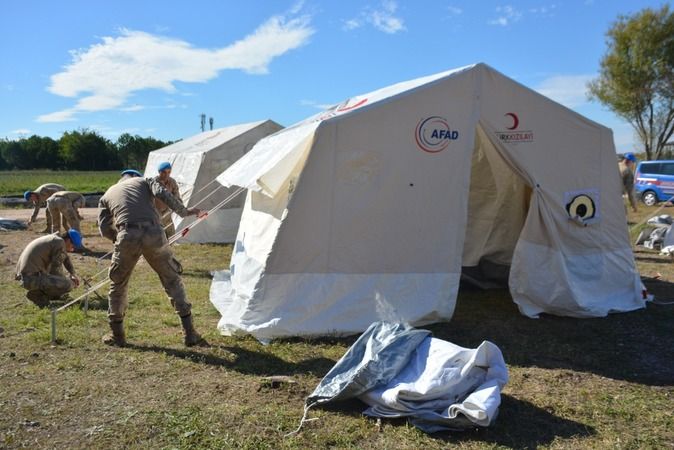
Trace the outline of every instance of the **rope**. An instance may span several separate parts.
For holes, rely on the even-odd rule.
[[[217,187],[193,206],[191,206],[192,208],[196,207],[224,186],[220,185]],[[114,250],[109,251],[109,252],[98,258],[97,257],[96,264],[97,264],[112,254]],[[103,273],[108,269],[103,269],[91,277],[92,280],[99,277]],[[173,213],[170,209],[162,216],[161,220]],[[217,180],[215,179],[200,189],[197,194]],[[165,231],[172,225],[168,224],[162,229]]]
[[[299,433],[303,427],[305,423],[318,420],[318,418],[313,418],[309,419],[307,418],[309,410],[320,402],[317,401],[315,402],[304,406],[304,412],[299,424],[298,428],[291,432],[284,435],[284,439],[285,438],[295,435]]]
[[[244,188],[238,188],[235,192],[219,203],[200,217],[187,227],[171,236],[168,241],[169,246],[182,237],[188,234],[190,230],[208,218],[209,215],[223,206],[228,203],[246,189]],[[55,310],[57,313],[80,301],[97,290],[106,285],[110,282],[109,277],[94,284],[81,295]]]
[[[653,213],[651,213],[650,217],[647,218],[636,224],[635,224],[629,228],[630,232],[637,227],[642,225],[644,224],[653,217],[655,217],[660,211],[666,207],[666,205],[674,200],[674,195],[667,200],[667,201],[663,202],[661,206]]]

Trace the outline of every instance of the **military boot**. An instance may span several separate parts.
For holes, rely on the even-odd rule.
[[[196,346],[208,346],[208,344],[202,337],[194,328],[192,320],[192,314],[182,317],[181,316],[181,321],[184,333],[184,342],[185,346],[189,347]]]
[[[123,322],[109,322],[111,333],[109,333],[102,338],[102,342],[107,345],[113,346],[124,347],[126,344]]]
[[[43,308],[49,306],[49,300],[48,296],[44,293],[38,290],[33,290],[26,293],[26,297],[38,307]]]

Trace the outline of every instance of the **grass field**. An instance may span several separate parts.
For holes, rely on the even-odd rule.
[[[462,289],[453,321],[429,327],[436,336],[470,348],[487,339],[501,347],[512,377],[505,389],[499,417],[492,428],[427,436],[401,420],[376,422],[360,415],[364,405],[354,401],[328,409],[315,409],[309,415],[320,420],[308,423],[301,434],[287,439],[282,436],[298,426],[304,399],[355,339],[282,340],[263,346],[251,338],[221,337],[214,328],[220,317],[208,301],[209,270],[226,268],[232,247],[213,245],[178,245],[175,251],[185,267],[184,279],[194,310],[196,325],[212,344],[211,348],[185,349],[181,344],[179,321],[172,311],[157,279],[145,263],[137,267],[130,288],[130,308],[127,320],[130,348],[110,349],[99,341],[108,328],[102,308],[84,312],[76,308],[58,316],[59,345],[49,346],[49,312],[30,305],[12,276],[17,253],[38,234],[28,231],[0,235],[3,248],[0,258],[4,291],[0,301],[0,448],[246,448],[255,449],[298,448],[456,448],[469,449],[496,448],[672,448],[674,444],[674,306],[649,305],[645,310],[598,319],[584,320],[546,316],[534,321],[520,316],[507,291],[478,291]],[[662,299],[674,299],[674,267],[671,259],[640,249],[635,255],[643,276],[663,275],[660,280],[646,283]],[[75,256],[74,263],[84,276],[104,270],[109,261],[96,265],[94,256]],[[111,246],[97,236],[93,224],[84,223],[86,245],[102,254]],[[274,375],[291,376],[297,383],[274,387],[263,378]],[[654,211],[651,207],[630,219],[634,224]]]
[[[61,171],[35,170],[33,171],[0,171],[0,197],[12,195],[20,195],[29,190],[34,190],[39,186],[46,183],[55,183],[63,185],[66,189],[84,193],[93,192],[104,192],[108,187],[116,182],[119,178],[119,171],[105,171],[101,172],[79,171]]]

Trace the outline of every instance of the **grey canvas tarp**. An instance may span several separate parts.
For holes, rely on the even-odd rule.
[[[413,425],[428,433],[438,431],[490,425],[497,416],[500,403],[500,391],[508,380],[507,369],[500,350],[492,343],[485,341],[476,349],[468,349],[431,337],[430,331],[415,329],[403,324],[376,322],[369,327],[326,375],[306,401],[306,409],[322,404],[352,398],[358,398],[370,406],[364,413],[369,416],[390,418],[407,417]]]

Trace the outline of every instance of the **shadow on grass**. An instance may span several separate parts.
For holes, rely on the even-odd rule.
[[[565,369],[592,373],[610,378],[657,386],[674,385],[674,361],[671,348],[674,337],[674,307],[650,305],[645,309],[627,313],[612,314],[605,318],[581,319],[543,315],[540,319],[529,319],[519,313],[507,290],[489,291],[479,291],[461,287],[454,316],[449,323],[435,324],[426,328],[432,330],[435,336],[465,347],[474,348],[487,339],[500,347],[507,363],[514,366]],[[658,296],[674,298],[674,284],[665,282],[652,282],[645,280],[646,287]]]
[[[478,441],[512,448],[523,449],[535,448],[551,444],[556,438],[567,439],[575,437],[586,437],[596,434],[596,430],[592,427],[581,423],[559,417],[529,402],[517,399],[508,395],[502,394],[502,402],[499,416],[493,426],[486,428],[477,428],[458,433],[439,433],[431,436],[455,444],[465,442]]]
[[[200,351],[194,350],[186,350],[155,346],[148,346],[133,344],[128,344],[128,348],[145,352],[151,352],[163,354],[197,363],[227,368],[243,374],[261,376],[268,376],[283,375],[288,376],[298,374],[309,374],[322,377],[336,362],[328,358],[312,358],[295,363],[287,361],[272,354],[261,351],[254,351],[239,347],[215,345],[208,347],[202,347]],[[222,357],[208,352],[213,350],[225,351],[233,356],[230,358]]]
[[[112,257],[112,253],[109,251],[94,251],[88,250],[79,254],[82,254],[82,256],[86,256],[98,259],[110,260]]]
[[[499,417],[491,427],[485,428],[478,427],[460,432],[455,431],[430,434],[433,438],[455,445],[471,442],[481,442],[519,449],[536,448],[550,444],[557,439],[569,439],[575,437],[583,438],[596,434],[596,430],[589,425],[559,417],[546,410],[526,401],[502,394]],[[368,405],[357,399],[350,399],[315,407],[315,408],[353,417],[360,417]],[[408,419],[401,419],[383,419],[382,421],[393,426],[404,426]]]
[[[671,257],[657,256],[652,254],[644,256],[635,255],[635,260],[642,262],[647,262],[659,264],[669,264],[671,265],[673,261]]]

